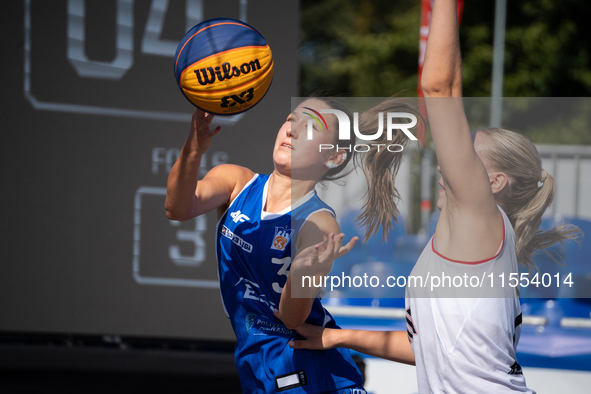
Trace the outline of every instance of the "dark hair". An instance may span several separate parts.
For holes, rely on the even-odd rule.
[[[365,227],[364,242],[376,234],[380,227],[382,228],[382,238],[384,242],[388,240],[388,233],[393,227],[393,222],[396,223],[399,212],[397,205],[401,198],[395,186],[395,180],[403,158],[402,153],[393,153],[385,149],[379,149],[378,144],[398,144],[404,148],[408,146],[410,139],[400,130],[396,130],[392,141],[387,139],[387,134],[383,133],[379,139],[373,142],[372,148],[362,156],[356,159],[365,174],[367,185],[367,193],[358,222]],[[376,127],[379,116],[385,116],[389,112],[400,112],[414,114],[417,118],[418,122],[417,126],[422,126],[423,118],[421,113],[409,100],[401,98],[389,98],[361,114],[359,121],[359,131],[363,134],[373,134]],[[408,122],[406,118],[395,118],[395,122],[399,124]]]
[[[347,153],[347,157],[342,164],[326,173],[320,181],[332,181],[340,179],[349,174],[352,170],[344,171],[350,161],[355,157],[354,164],[362,169],[367,183],[367,190],[361,214],[357,218],[358,223],[365,228],[364,242],[375,235],[381,226],[383,233],[383,241],[387,241],[388,233],[393,227],[393,222],[397,222],[399,211],[397,204],[400,199],[400,195],[395,186],[395,179],[402,161],[402,154],[391,152],[383,148],[384,145],[397,144],[404,148],[408,147],[409,139],[401,130],[396,130],[392,141],[388,140],[386,132],[370,145],[370,149],[362,155],[356,154],[354,149]],[[359,117],[358,128],[360,133],[366,135],[374,135],[378,124],[379,116],[387,116],[387,112],[402,112],[414,114],[421,123],[423,118],[420,112],[409,100],[401,98],[388,98],[363,113]],[[309,99],[316,99],[322,101],[332,108],[342,111],[349,117],[351,127],[353,127],[353,113],[336,99],[331,97],[320,97],[313,93]],[[405,123],[406,119],[398,118],[395,123]],[[339,139],[337,134],[334,139]],[[382,149],[378,148],[381,143]]]

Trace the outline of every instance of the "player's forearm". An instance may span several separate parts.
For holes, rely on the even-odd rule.
[[[484,212],[486,216],[497,214],[496,205],[490,191],[490,184],[484,167],[474,148],[462,101],[462,86],[461,59],[457,13],[457,0],[435,0],[432,15],[421,84],[424,93],[431,133],[445,186],[448,211],[452,213],[469,210],[478,214]]]
[[[345,347],[365,354],[397,362],[413,365],[415,364],[414,354],[405,331],[372,331],[356,330],[334,329],[329,331],[328,338],[328,344],[332,347]]]
[[[182,149],[179,157],[169,173],[167,184],[167,192],[165,206],[168,218],[175,220],[187,220],[191,218],[195,208],[196,200],[195,194],[199,176],[199,172],[202,154],[196,148],[195,133],[191,133],[184,145]]]
[[[424,96],[461,97],[462,92],[461,57],[459,41],[459,30],[457,16],[457,0],[435,0],[430,24],[429,33],[421,82],[421,86]]]
[[[294,329],[304,323],[310,314],[313,302],[320,288],[302,286],[301,277],[295,277],[290,273],[282,292],[279,308],[281,319],[288,329]],[[293,281],[299,281],[294,284]]]

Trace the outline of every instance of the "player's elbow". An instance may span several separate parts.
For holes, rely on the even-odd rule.
[[[462,93],[462,85],[461,73],[458,75],[451,75],[447,77],[442,77],[437,75],[429,77],[429,76],[421,78],[421,89],[424,97],[461,97]]]
[[[175,209],[167,204],[165,204],[165,209],[167,218],[170,220],[181,221],[185,221],[190,219],[190,216],[180,210],[176,209]]]
[[[431,80],[423,78],[421,81],[421,88],[422,92],[425,97],[451,97],[453,90],[453,85],[450,81],[439,79],[431,79]]]
[[[287,329],[294,330],[298,327],[302,325],[305,321],[305,319],[284,319],[283,322]]]
[[[174,211],[170,209],[166,208],[165,207],[166,213],[166,215],[169,220],[180,220]]]
[[[295,329],[304,323],[306,319],[306,316],[301,315],[297,315],[293,313],[282,313],[281,315],[281,319],[283,323],[288,329],[293,330]]]

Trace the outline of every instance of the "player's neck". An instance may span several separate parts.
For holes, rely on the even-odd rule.
[[[285,176],[274,172],[269,179],[267,194],[264,211],[273,213],[280,212],[295,202],[302,198],[312,190],[314,190],[315,182],[311,180],[302,181],[298,180],[294,180],[290,177]]]

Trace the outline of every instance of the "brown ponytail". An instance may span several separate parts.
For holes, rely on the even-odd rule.
[[[369,151],[357,154],[354,149],[347,153],[347,158],[341,165],[327,172],[321,181],[334,181],[348,175],[351,171],[344,171],[350,161],[355,157],[354,164],[363,170],[367,184],[367,191],[361,213],[357,219],[358,224],[365,227],[364,242],[375,235],[381,226],[383,233],[383,241],[387,241],[388,233],[396,222],[399,211],[397,204],[400,199],[400,195],[395,186],[395,179],[403,158],[403,150],[409,145],[410,139],[400,130],[393,131],[393,140],[388,140],[385,129],[379,138],[368,143]],[[366,135],[374,135],[378,127],[379,113],[383,118],[383,125],[387,125],[387,112],[393,112],[410,113],[416,116],[418,121],[417,127],[421,127],[424,123],[420,111],[408,100],[400,98],[389,98],[361,114],[358,123],[360,133]],[[334,98],[326,97],[318,97],[313,94],[310,98],[321,100],[332,108],[342,111],[349,117],[351,127],[353,127],[354,118],[350,110]],[[399,152],[393,152],[386,149],[390,145],[399,145],[396,150],[402,150]],[[394,119],[394,123],[408,123],[407,118]]]
[[[397,221],[399,210],[397,205],[401,197],[395,186],[395,180],[403,158],[403,152],[397,153],[388,151],[385,146],[397,144],[404,149],[409,145],[410,140],[401,130],[396,130],[392,140],[388,140],[385,131],[381,137],[370,144],[371,148],[368,152],[356,156],[356,161],[363,170],[367,184],[367,193],[358,222],[365,227],[364,242],[376,234],[381,226],[383,232],[382,241],[387,241],[389,232]],[[388,112],[397,112],[410,113],[416,116],[420,126],[422,125],[422,114],[409,101],[399,98],[391,98],[384,101],[363,113],[359,120],[359,131],[363,134],[374,134],[378,124],[378,117],[381,112],[385,118]],[[396,123],[406,123],[409,119],[396,119]]]

